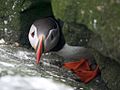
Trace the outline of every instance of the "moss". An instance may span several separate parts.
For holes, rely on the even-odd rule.
[[[86,45],[100,53],[100,57],[101,55],[104,56],[100,58],[96,58],[96,60],[100,66],[101,67],[105,66],[105,70],[102,71],[102,75],[105,81],[107,81],[109,87],[113,90],[118,90],[120,85],[115,83],[119,83],[120,81],[118,80],[120,80],[118,76],[119,74],[120,73],[114,70],[119,70],[120,66],[120,55],[119,57],[120,51],[120,22],[119,18],[120,14],[120,1],[118,0],[52,0],[52,4],[53,12],[56,18],[61,19],[65,23],[64,25],[63,32],[65,36],[66,41],[71,45],[81,45],[86,46]],[[88,32],[86,31],[90,32],[91,31],[93,33],[90,33],[89,37],[85,36],[85,37],[89,38],[89,42],[85,44],[84,44],[80,42],[80,44],[78,43],[81,38],[83,32],[81,31]],[[81,25],[83,25],[87,27],[88,28],[81,29]],[[110,59],[104,59],[103,57],[107,57]],[[73,23],[75,24],[70,24]],[[107,65],[106,63],[107,61]],[[116,84],[116,88],[115,86]]]

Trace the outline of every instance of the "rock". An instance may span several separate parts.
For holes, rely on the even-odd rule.
[[[25,45],[28,44],[26,45],[30,44],[28,42],[27,36],[28,36],[27,34],[32,23],[37,19],[43,17],[52,15],[51,10],[50,0],[1,0],[0,3],[1,1],[0,10],[0,38],[3,38],[6,42],[11,43],[18,42]]]
[[[3,38],[1,39],[0,40],[0,44],[5,44],[5,40]]]
[[[92,34],[92,33],[86,26],[82,24],[72,23],[66,23],[65,21],[63,28],[63,32],[65,37],[65,41],[66,40],[68,44],[76,46],[76,45],[85,46],[87,47],[89,45],[87,45],[89,41]]]
[[[96,59],[98,64],[99,64],[101,71],[101,76],[106,84],[109,88],[111,90],[119,90],[120,86],[120,82],[119,84],[120,80],[120,73],[119,68],[120,70],[120,65],[116,62],[115,61],[115,60],[110,59],[112,58],[106,57],[104,56],[99,53],[100,52],[93,51],[93,53],[95,57],[95,59]]]
[[[119,18],[120,14],[119,7],[120,9],[120,0],[99,0],[101,1],[93,0],[52,0],[52,7],[54,15],[56,18],[61,20],[64,22],[63,31],[66,41],[71,45],[76,45],[76,44],[89,47],[89,48],[93,49],[93,53],[98,64],[99,64],[101,71],[101,73],[102,77],[107,84],[108,87],[113,90],[119,90],[120,86],[120,70],[119,72],[120,66],[120,34],[120,22]],[[87,37],[88,42],[86,43],[77,42],[83,38],[82,35],[83,35],[86,40]],[[83,33],[83,31],[87,33],[89,33],[88,34],[84,36]]]
[[[48,88],[48,86],[54,86],[50,84],[43,85],[43,84],[41,86],[40,83],[41,82],[42,84],[43,82],[48,83],[43,80],[40,80],[38,83],[38,80],[42,78],[46,78],[46,80],[50,80],[48,79],[54,80],[55,83],[59,82],[66,86],[71,86],[69,87],[73,88],[68,90],[81,90],[82,87],[83,89],[84,90],[93,90],[93,86],[92,88],[90,85],[88,86],[79,81],[77,81],[78,77],[70,71],[61,67],[60,69],[58,66],[59,61],[61,61],[60,57],[57,55],[52,54],[54,53],[43,55],[41,59],[41,62],[38,66],[35,62],[35,54],[32,50],[21,47],[15,47],[12,45],[0,45],[0,88],[1,90],[5,90],[7,85],[7,89],[10,90],[16,90],[17,87],[18,89],[18,85],[20,89],[18,90],[47,90]],[[66,90],[66,88],[61,88],[61,86],[57,87],[57,85],[62,85],[60,84],[56,84],[55,86],[56,88],[48,89],[51,90]],[[94,86],[97,86],[98,82],[96,82]],[[101,89],[96,89],[99,90],[105,90],[107,89],[103,89],[99,88]],[[27,82],[25,78],[26,77],[28,78]],[[41,87],[46,87],[45,89],[44,89]],[[40,88],[38,87],[40,85],[40,87]],[[32,81],[34,80],[35,82]],[[30,86],[32,87],[27,87]],[[9,78],[6,78],[7,77]],[[34,79],[31,79],[32,78]],[[47,87],[46,86],[47,85]]]

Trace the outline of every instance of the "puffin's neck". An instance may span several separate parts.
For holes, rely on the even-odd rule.
[[[73,57],[74,56],[78,53],[79,53],[79,47],[71,46],[67,44],[65,44],[63,48],[57,52],[56,53],[61,56],[65,58]]]
[[[79,60],[81,58],[91,58],[91,55],[88,49],[83,47],[77,46],[70,46],[67,44],[65,44],[63,48],[57,52],[55,53],[57,54],[63,57],[65,57],[63,58],[70,60],[68,59],[73,60],[71,59],[75,60]]]
[[[54,51],[52,52],[56,51],[55,52],[61,50],[64,46],[65,44],[65,40],[61,37],[57,44],[51,51]]]

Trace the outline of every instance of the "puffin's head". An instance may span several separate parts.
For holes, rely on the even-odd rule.
[[[42,54],[43,53],[44,53],[52,51],[52,50],[57,44],[59,40],[60,36],[60,29],[58,24],[55,19],[54,19],[50,17],[49,18],[45,18],[35,21],[32,25],[29,32],[29,35],[28,35],[31,46],[35,49],[36,53],[36,62],[38,65]]]

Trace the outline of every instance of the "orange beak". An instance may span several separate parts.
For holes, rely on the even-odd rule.
[[[39,39],[36,50],[37,50],[36,53],[36,64],[39,64],[40,60],[41,57],[43,52],[44,52],[44,44],[43,37],[42,35]]]

